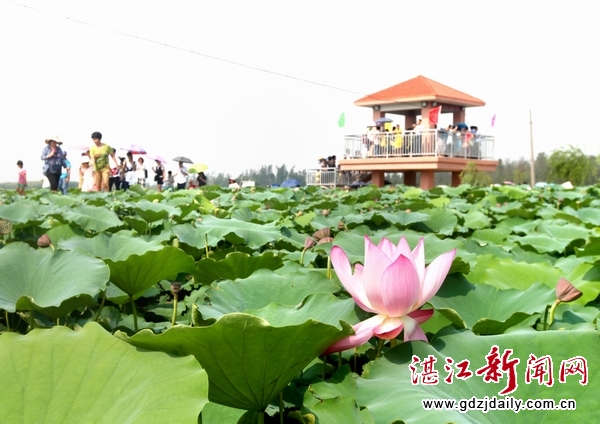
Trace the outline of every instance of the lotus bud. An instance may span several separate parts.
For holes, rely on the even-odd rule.
[[[316,243],[316,241],[310,237],[306,237],[304,244],[304,249],[309,249],[313,247]]]
[[[177,296],[177,295],[181,289],[182,285],[182,283],[178,282],[171,282],[171,292],[174,297]]]
[[[317,244],[319,244],[333,242],[333,237],[324,237],[320,239]]]
[[[51,244],[51,240],[47,234],[43,234],[45,235],[40,236],[37,241],[37,245],[44,248],[50,246]]]
[[[319,240],[326,237],[330,237],[331,234],[330,229],[331,228],[323,228],[313,233],[313,238],[316,238],[314,239]]]
[[[406,212],[407,213],[411,213],[412,212],[411,209],[406,209],[405,213]]]
[[[337,229],[338,227],[338,230],[342,231],[345,227],[345,225],[343,221],[340,221],[338,224]]]
[[[563,278],[560,278],[556,286],[556,298],[562,302],[570,302],[576,300],[582,296],[582,292],[574,286],[567,280]]]
[[[321,212],[323,216],[328,216],[330,214],[330,210],[328,209],[323,209]]]

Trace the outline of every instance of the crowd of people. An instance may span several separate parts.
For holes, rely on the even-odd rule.
[[[326,158],[323,158],[325,157],[319,159],[319,164],[321,168],[321,169],[332,168],[336,168],[337,164],[336,161],[336,157],[337,156],[333,155]]]
[[[426,131],[420,118],[417,123],[413,123],[410,130],[403,131],[400,125],[394,126],[390,129],[375,125],[369,126],[367,132],[362,137],[363,150],[361,154],[362,157],[379,157],[425,155],[431,155],[435,154],[444,155],[477,156],[481,136],[477,126],[470,127],[463,123],[451,125],[444,129],[439,129],[435,126]]]
[[[143,186],[149,185],[149,179],[148,169],[142,156],[134,160],[133,151],[128,151],[124,157],[117,157],[117,150],[102,141],[102,135],[99,131],[91,134],[92,144],[89,149],[81,155],[81,164],[79,170],[79,189],[83,192],[125,190],[136,184]],[[63,194],[67,194],[71,175],[71,163],[67,157],[67,152],[61,149],[62,142],[57,136],[51,136],[45,140],[45,145],[40,156],[43,163],[43,188],[48,188],[52,191],[60,190]],[[182,161],[178,161],[178,167],[174,172],[170,170],[166,172],[163,162],[157,158],[154,165],[150,167],[154,175],[157,191],[170,190],[180,190],[207,185],[207,178],[203,171],[199,173],[194,179],[190,178],[190,174]],[[19,171],[17,189],[18,194],[24,195],[27,184],[27,173],[23,163],[20,159],[17,163]]]

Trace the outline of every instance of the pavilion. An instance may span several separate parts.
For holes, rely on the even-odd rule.
[[[490,172],[495,170],[498,164],[493,155],[494,136],[471,132],[465,123],[466,107],[485,106],[484,101],[422,76],[411,79],[364,97],[354,102],[356,106],[372,108],[374,123],[381,123],[381,130],[390,120],[386,113],[404,116],[406,128],[401,132],[371,130],[368,134],[345,135],[345,155],[338,162],[340,171],[358,171],[362,173],[371,173],[371,182],[381,188],[384,184],[384,172],[403,172],[405,185],[416,185],[417,173],[420,173],[420,187],[424,189],[434,188],[434,172],[452,172],[452,186],[460,185],[460,174],[469,162],[474,162],[479,170]],[[456,131],[435,128],[441,107],[441,113],[453,113],[453,125],[459,125]],[[417,122],[420,115],[422,122]]]

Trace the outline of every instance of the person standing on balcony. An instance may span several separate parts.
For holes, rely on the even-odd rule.
[[[376,157],[381,155],[381,143],[383,135],[381,132],[381,128],[380,127],[376,127],[376,133],[375,133],[373,142],[374,148],[373,153]]]
[[[365,156],[369,157],[373,155],[374,151],[375,140],[377,137],[377,130],[374,126],[370,126],[368,131],[367,134],[367,139],[368,143],[367,148],[367,155]]]
[[[393,128],[394,144],[394,148],[393,153],[396,155],[400,154],[400,151],[402,147],[403,142],[403,138],[402,131],[400,125],[398,125]]]

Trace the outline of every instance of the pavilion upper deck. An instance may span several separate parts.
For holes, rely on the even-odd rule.
[[[439,156],[456,158],[494,160],[494,136],[477,134],[466,131],[450,131],[443,129],[430,129],[430,130],[396,132],[385,132],[351,135],[345,135],[344,140],[344,159],[350,160],[355,159],[405,157]]]

